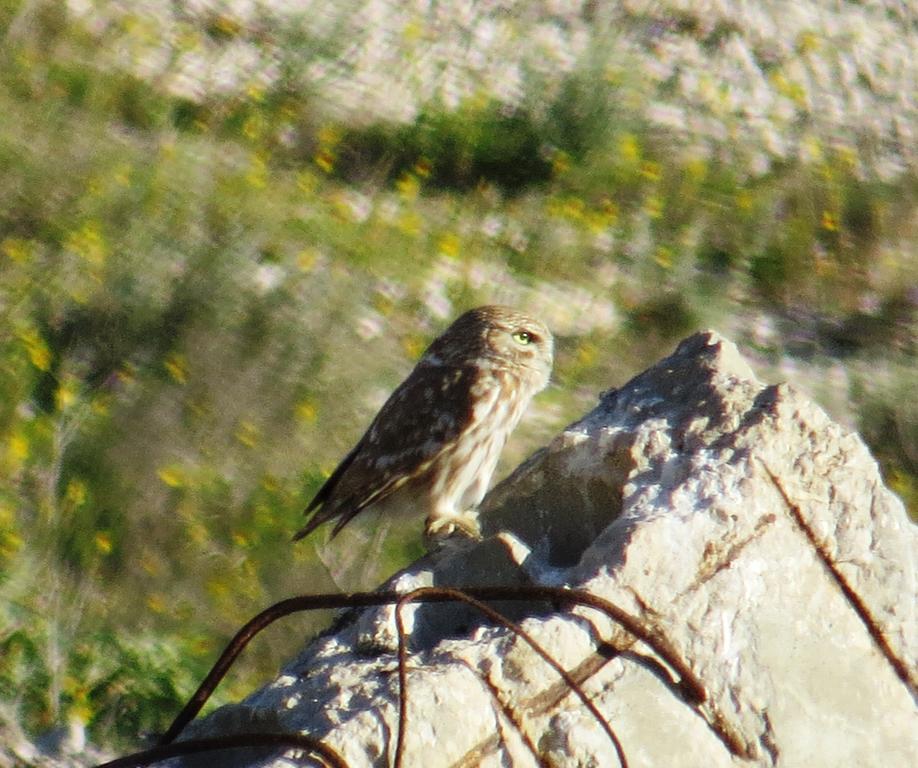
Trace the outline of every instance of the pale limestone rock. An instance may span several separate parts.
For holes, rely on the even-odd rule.
[[[579,608],[551,614],[543,605],[503,604],[500,609],[519,621],[568,670],[596,670],[582,685],[613,727],[632,766],[826,766],[910,767],[918,754],[916,586],[918,535],[897,498],[882,485],[875,463],[859,438],[832,422],[821,409],[788,387],[760,384],[732,344],[709,332],[683,341],[675,353],[621,388],[604,394],[598,407],[536,454],[488,496],[481,516],[485,540],[429,555],[396,578],[390,586],[516,584],[565,585],[603,596],[660,629],[705,685],[709,700],[697,708],[682,698],[655,654],[593,609]],[[616,751],[591,714],[525,642],[501,627],[490,626],[465,606],[414,606],[406,766],[535,766],[534,749],[552,766],[617,766]],[[391,607],[356,612],[307,648],[279,678],[238,705],[224,708],[189,730],[195,735],[258,729],[310,732],[340,751],[351,767],[390,765],[394,752],[398,704]],[[221,764],[256,766],[314,765],[307,756],[247,753]],[[598,637],[613,638],[621,653],[610,661],[595,652]],[[769,472],[799,511],[794,514]]]

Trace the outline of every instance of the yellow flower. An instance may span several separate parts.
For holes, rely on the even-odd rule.
[[[49,371],[51,360],[51,353],[44,340],[37,331],[31,328],[27,328],[18,332],[20,340],[23,342],[32,365],[42,371]]]
[[[105,531],[100,531],[95,534],[93,541],[96,548],[101,554],[106,555],[111,553],[113,547],[111,537],[109,533]]]
[[[325,173],[330,174],[334,167],[334,156],[329,150],[321,149],[316,154],[314,158],[315,164]]]
[[[81,227],[69,233],[65,242],[65,248],[95,267],[103,264],[107,256],[107,247],[98,223],[93,221],[87,221]]]
[[[19,263],[23,262],[31,256],[33,250],[30,241],[16,238],[5,238],[0,245],[0,251],[8,258],[12,261]]]
[[[836,232],[839,228],[839,221],[837,215],[828,210],[824,210],[822,214],[821,224],[824,229],[831,232]]]
[[[29,456],[29,443],[25,436],[21,434],[15,433],[8,438],[6,454],[7,461],[13,468],[17,468],[21,466]]]
[[[804,87],[799,83],[792,81],[782,72],[776,70],[770,74],[769,78],[779,93],[801,106],[805,104],[806,98],[806,93]]]
[[[177,488],[184,485],[184,477],[180,468],[173,466],[169,467],[162,467],[157,472],[159,479],[168,486],[173,488]]]
[[[317,419],[317,409],[315,403],[307,398],[296,405],[295,414],[298,419],[303,422],[309,424],[315,423]]]
[[[402,347],[408,356],[413,359],[417,358],[423,351],[425,346],[423,340],[416,336],[407,336],[402,341]]]
[[[153,593],[146,599],[146,605],[148,609],[155,613],[165,613],[167,606],[167,602],[161,594]]]
[[[661,176],[661,167],[658,163],[651,161],[645,161],[641,166],[640,172],[643,177],[649,180],[654,181],[659,180]]]
[[[592,233],[597,234],[604,231],[615,222],[616,218],[614,211],[611,214],[603,210],[598,211],[590,211],[586,217],[586,222],[587,226]]]
[[[20,535],[8,530],[2,532],[2,537],[0,540],[3,553],[8,555],[17,552],[22,548],[24,541]]]
[[[78,479],[71,479],[68,483],[65,492],[65,499],[75,507],[81,506],[85,503],[87,496],[87,489],[85,483]]]
[[[58,388],[55,394],[55,404],[58,411],[62,412],[69,408],[76,400],[77,396],[75,382],[71,379],[65,379]]]
[[[456,257],[460,251],[460,239],[456,234],[448,232],[442,235],[437,245],[437,250],[442,254],[449,257]]]
[[[422,37],[424,30],[424,25],[416,19],[412,19],[405,24],[402,33],[406,41],[415,41]]]
[[[585,204],[582,199],[575,197],[568,197],[564,202],[562,208],[562,214],[567,218],[576,221],[582,220],[584,216]]]
[[[618,149],[622,158],[630,164],[636,164],[640,159],[641,153],[640,146],[637,139],[633,134],[625,133],[619,141]]]
[[[179,384],[185,384],[187,380],[187,364],[184,355],[176,353],[172,355],[164,361],[164,366],[171,377]]]
[[[806,31],[799,34],[797,40],[797,51],[804,54],[806,53],[818,50],[821,44],[818,36],[813,31]]]
[[[417,197],[420,189],[420,183],[417,177],[411,173],[405,173],[396,181],[396,188],[403,199],[411,200]]]

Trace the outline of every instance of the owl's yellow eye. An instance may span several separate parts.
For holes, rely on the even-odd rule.
[[[535,341],[535,336],[527,331],[518,331],[512,334],[512,338],[518,343],[522,345],[528,345]]]

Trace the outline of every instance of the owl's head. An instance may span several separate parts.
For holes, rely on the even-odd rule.
[[[461,316],[433,342],[425,354],[424,359],[434,364],[457,365],[484,364],[524,375],[536,391],[548,384],[553,361],[553,337],[546,325],[537,319],[508,307],[489,305],[470,310]]]

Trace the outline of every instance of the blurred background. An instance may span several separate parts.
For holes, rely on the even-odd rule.
[[[339,0],[0,0],[0,744],[25,744],[65,725],[109,750],[137,747],[142,734],[164,729],[239,624],[273,601],[298,593],[337,590],[353,564],[323,544],[326,531],[292,546],[305,504],[431,339],[461,311],[484,302],[508,303],[543,317],[559,338],[553,387],[539,396],[505,452],[501,475],[592,406],[600,390],[622,384],[695,330],[712,326],[736,342],[765,382],[789,381],[865,437],[891,486],[915,512],[918,495],[918,378],[915,365],[918,294],[918,18],[910,2],[621,0]],[[218,692],[216,702],[234,700],[270,675],[328,616],[290,619],[259,637]],[[376,559],[389,573],[421,551],[419,541],[387,538]]]

